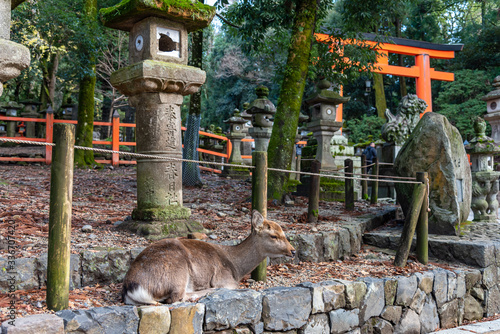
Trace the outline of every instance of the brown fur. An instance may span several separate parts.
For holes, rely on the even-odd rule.
[[[169,303],[185,300],[192,295],[196,297],[205,293],[210,289],[226,287],[227,288],[237,288],[239,281],[267,257],[293,256],[295,252],[294,248],[288,242],[281,228],[277,223],[266,220],[255,210],[252,215],[252,231],[249,237],[237,246],[224,246],[207,243],[199,240],[185,239],[164,239],[148,247],[133,261],[124,281],[123,288],[123,295],[125,302],[127,294],[133,305],[142,303],[130,297],[140,286],[149,293],[155,301]],[[186,288],[187,282],[192,293],[188,295]]]

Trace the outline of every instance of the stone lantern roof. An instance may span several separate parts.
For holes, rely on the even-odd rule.
[[[248,108],[250,107],[250,103],[246,102],[243,105],[244,110],[243,111],[241,114],[241,117],[248,121],[251,121],[252,117],[252,115],[247,112]]]
[[[239,110],[235,108],[233,116],[228,119],[223,121],[224,123],[235,124],[243,124],[248,123],[246,122],[248,121],[241,117],[241,114]]]
[[[500,76],[497,76],[493,81],[492,85],[494,88],[494,90],[490,92],[485,96],[481,98],[483,101],[487,101],[500,98]]]
[[[188,32],[195,31],[207,27],[210,23],[215,15],[215,7],[203,4],[195,0],[123,0],[115,6],[108,8],[104,8],[100,10],[101,19],[105,26],[108,27],[125,31],[130,31],[135,24],[144,19],[150,17],[156,17],[183,24]]]
[[[320,103],[325,103],[330,104],[337,105],[348,102],[350,99],[350,97],[343,97],[338,93],[334,91],[328,89],[331,87],[331,83],[324,79],[318,82],[316,91],[310,96],[305,101],[307,105],[314,105]]]
[[[276,113],[276,108],[274,104],[268,99],[269,91],[267,87],[261,85],[256,88],[255,91],[258,98],[252,102],[247,111],[250,114],[257,114],[261,113],[266,114],[271,114],[271,115]]]
[[[10,102],[5,102],[0,104],[0,107],[4,109],[11,110],[19,110],[24,108],[24,105],[22,104],[20,104],[14,101],[8,101]]]
[[[477,117],[474,122],[474,126],[475,136],[469,143],[465,148],[467,153],[472,155],[475,154],[488,154],[500,152],[500,148],[496,145],[493,139],[485,135],[486,123],[481,117]]]

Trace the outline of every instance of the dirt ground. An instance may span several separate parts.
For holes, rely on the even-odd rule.
[[[83,250],[100,250],[110,247],[130,249],[146,246],[152,242],[139,236],[116,229],[116,225],[128,219],[136,203],[136,182],[135,167],[126,167],[83,170],[75,170],[74,175],[72,226],[72,252],[77,253]],[[47,251],[50,186],[50,166],[0,164],[0,258],[6,255],[6,233],[8,224],[15,222],[15,239],[18,246],[17,257],[34,257]],[[254,282],[248,277],[241,282],[241,288],[263,289],[274,286],[293,286],[302,282],[317,282],[334,279],[354,279],[367,276],[378,277],[410,274],[419,271],[431,270],[437,267],[451,268],[447,264],[432,262],[425,266],[411,258],[407,267],[403,269],[392,266],[393,256],[390,252],[364,247],[360,253],[343,261],[319,263],[280,264],[268,267],[268,282]],[[188,188],[184,190],[184,204],[192,209],[192,218],[202,223],[207,230],[207,238],[218,241],[246,238],[250,228],[250,182],[232,180],[209,174],[203,174],[204,186],[200,188]],[[356,202],[355,212],[345,212],[342,203],[321,202],[319,223],[311,225],[306,222],[308,198],[296,196],[294,207],[287,207],[269,203],[268,218],[279,222],[286,233],[295,232],[303,233],[334,229],[356,216],[377,211],[386,208],[388,204],[371,205],[365,201]],[[78,309],[121,304],[119,293],[122,284],[115,284],[107,286],[84,287],[70,292],[70,309]],[[15,292],[18,302],[18,316],[47,312],[45,301],[45,289]],[[9,301],[8,296],[0,294],[0,321],[5,318]],[[86,224],[92,227],[90,232],[81,231]]]

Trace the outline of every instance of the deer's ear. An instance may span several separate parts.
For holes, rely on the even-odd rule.
[[[253,210],[252,213],[252,219],[251,223],[252,225],[252,229],[254,229],[258,231],[260,231],[263,227],[264,218],[260,212],[256,210]]]

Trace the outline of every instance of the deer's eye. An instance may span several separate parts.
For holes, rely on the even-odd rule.
[[[279,238],[275,235],[274,235],[269,236],[273,239],[277,239]]]

